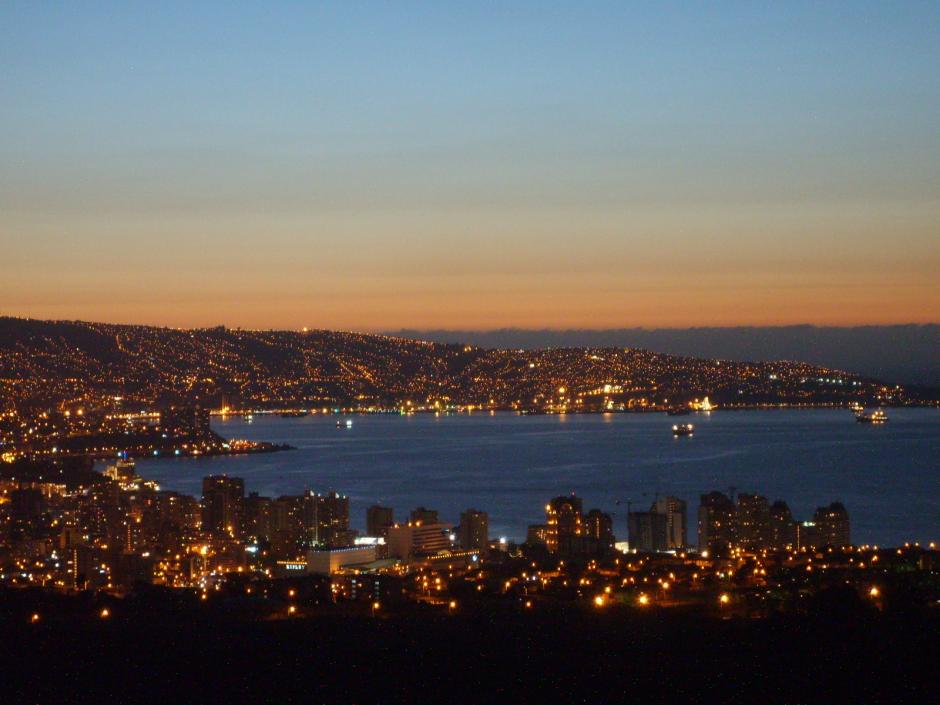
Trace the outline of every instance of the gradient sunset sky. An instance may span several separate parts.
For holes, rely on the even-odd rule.
[[[940,2],[637,3],[94,3],[8,2],[0,3],[0,314],[183,326],[320,327],[348,329],[735,325],[926,322],[940,319]]]

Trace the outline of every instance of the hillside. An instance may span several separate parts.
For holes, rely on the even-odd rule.
[[[849,373],[797,362],[737,362],[696,359],[627,348],[572,348],[537,350],[504,350],[435,343],[381,335],[328,331],[263,331],[220,328],[187,330],[94,323],[0,318],[0,394],[6,406],[82,404],[144,408],[182,400],[212,405],[279,407],[288,405],[386,407],[412,402],[414,406],[457,404],[594,409],[610,404],[627,407],[674,403],[704,394],[721,403],[803,402],[820,403],[869,398],[884,393],[879,384]],[[904,399],[892,389],[890,402]]]

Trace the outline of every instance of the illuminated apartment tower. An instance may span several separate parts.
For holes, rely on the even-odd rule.
[[[220,536],[237,537],[241,535],[244,510],[244,481],[240,478],[230,478],[226,475],[206,476],[202,484],[202,529]]]
[[[817,508],[814,515],[814,521],[818,538],[818,545],[829,545],[838,547],[851,545],[849,515],[843,504],[838,502],[833,502],[829,506]]]
[[[770,516],[771,546],[776,549],[789,549],[798,546],[797,523],[793,518],[791,510],[785,502],[779,500],[774,502],[769,511]]]
[[[597,509],[591,509],[584,518],[583,527],[583,533],[593,544],[593,549],[598,553],[605,554],[613,549],[615,542],[615,537],[613,531],[613,521],[610,515]]]
[[[349,496],[338,495],[335,491],[325,495],[310,495],[316,497],[316,511],[317,543],[333,547],[342,547],[352,545],[354,536],[349,528]]]
[[[469,509],[461,513],[458,537],[462,548],[473,549],[486,550],[488,543],[488,516],[486,512],[473,509]]]
[[[666,517],[666,550],[684,549],[688,544],[687,533],[687,505],[685,501],[672,496],[658,497],[651,507],[651,511]]]
[[[769,547],[772,543],[772,531],[770,515],[770,505],[764,496],[741,493],[738,497],[735,519],[735,534],[734,545],[753,550]]]
[[[425,524],[420,522],[410,522],[405,525],[396,525],[389,528],[387,534],[388,556],[405,560],[410,560],[419,555],[433,554],[451,549],[452,545],[449,537],[452,528],[450,524],[444,523]]]
[[[563,545],[570,543],[571,539],[582,535],[582,500],[575,495],[555,497],[546,506],[546,546],[550,553],[558,553]]]
[[[701,496],[698,517],[698,542],[700,551],[708,551],[713,555],[726,555],[731,547],[734,536],[734,528],[735,506],[731,499],[722,493],[718,492],[713,492]]]

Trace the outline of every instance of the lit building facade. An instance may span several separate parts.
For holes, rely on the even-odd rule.
[[[477,549],[485,552],[489,542],[488,525],[488,513],[474,509],[468,509],[461,514],[458,535],[460,546],[466,549]]]
[[[426,554],[449,550],[452,545],[450,539],[451,525],[446,523],[439,523],[427,524],[411,522],[405,525],[396,525],[389,528],[387,536],[388,556],[392,558],[398,558],[402,560],[411,560],[418,554]]]
[[[726,555],[733,545],[734,535],[735,506],[731,499],[720,492],[713,492],[701,496],[698,514],[698,545],[701,552],[707,551],[714,555]]]
[[[239,537],[242,532],[244,505],[244,481],[240,478],[231,478],[226,475],[205,476],[202,485],[202,528],[216,536]]]
[[[582,499],[573,495],[568,496],[560,496],[553,499],[546,505],[546,522],[545,543],[550,553],[558,553],[564,543],[569,542],[572,538],[581,536],[583,531],[582,520]]]

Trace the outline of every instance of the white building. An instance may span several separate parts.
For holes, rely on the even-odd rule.
[[[404,560],[410,560],[417,553],[428,554],[451,549],[452,545],[451,536],[452,525],[445,523],[433,523],[409,522],[408,524],[389,527],[387,536],[388,554],[390,558],[398,558]]]
[[[310,550],[307,554],[306,572],[329,575],[348,567],[370,563],[376,561],[376,545],[366,545],[347,548],[320,550]]]

